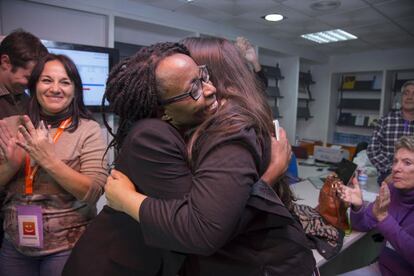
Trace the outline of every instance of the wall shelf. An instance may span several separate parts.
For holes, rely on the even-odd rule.
[[[303,98],[298,98],[298,101],[305,101],[312,102],[316,100],[312,98],[313,99]]]
[[[355,135],[355,141],[363,140],[367,140],[370,134],[375,127],[380,115],[382,99],[381,99],[382,89],[379,88],[383,78],[383,72],[352,72],[348,73],[337,73],[335,76],[337,82],[336,87],[332,87],[334,93],[338,93],[336,116],[334,136],[334,143],[343,143],[347,135]]]
[[[339,103],[338,108],[343,109],[349,109],[356,110],[354,109],[367,110],[374,110],[379,111],[381,102],[380,99],[344,99],[342,98]]]
[[[342,127],[346,127],[361,128],[366,128],[373,129],[376,127],[374,126],[363,125],[361,126],[357,125],[345,124],[338,123],[335,125]]]
[[[381,92],[381,89],[338,89],[339,92],[342,92],[340,91],[345,92]]]
[[[310,113],[309,103],[314,101],[315,100],[312,96],[311,89],[310,91],[310,86],[316,83],[317,82],[313,81],[311,71],[310,73],[310,69],[308,72],[299,72],[299,86],[298,97],[297,118],[299,119],[303,119],[307,120],[314,117]]]
[[[267,96],[271,97],[282,98],[284,97],[280,94],[280,90],[279,87],[275,86],[276,87],[268,87],[266,88],[266,92]]]
[[[274,119],[275,118],[282,118],[282,117],[279,110],[279,99],[282,99],[283,97],[281,94],[279,86],[279,82],[284,79],[284,76],[282,76],[281,70],[278,63],[277,62],[276,67],[261,65],[261,67],[267,79],[267,86],[265,91],[268,99],[269,104],[271,107]]]

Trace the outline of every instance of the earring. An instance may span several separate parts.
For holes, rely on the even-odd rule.
[[[165,114],[163,114],[163,117],[162,115],[161,120],[168,122],[172,120],[172,119],[169,115]]]

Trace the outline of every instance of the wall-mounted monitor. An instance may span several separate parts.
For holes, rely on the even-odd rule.
[[[107,77],[112,66],[118,62],[119,54],[117,49],[102,47],[65,43],[46,40],[42,40],[43,44],[47,47],[50,53],[61,54],[65,55],[72,59],[76,65],[82,79],[85,105],[93,111],[100,111],[100,107],[105,89]],[[108,105],[107,101],[104,105]]]

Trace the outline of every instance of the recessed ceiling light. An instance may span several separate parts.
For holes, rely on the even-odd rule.
[[[266,19],[264,20],[275,22],[283,20],[285,17],[283,15],[279,14],[268,14],[262,17],[262,18]]]
[[[356,39],[358,38],[354,35],[340,29],[334,29],[336,30],[332,30],[321,32],[305,34],[301,35],[301,37],[318,43],[327,43],[343,41]]]

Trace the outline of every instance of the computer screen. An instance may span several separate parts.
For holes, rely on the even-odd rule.
[[[41,40],[48,49],[50,53],[66,55],[73,60],[80,74],[83,84],[84,104],[94,111],[99,110],[105,90],[106,82],[110,69],[118,60],[119,55],[117,50],[112,48],[100,47],[65,43]],[[106,101],[104,105],[109,105]]]

